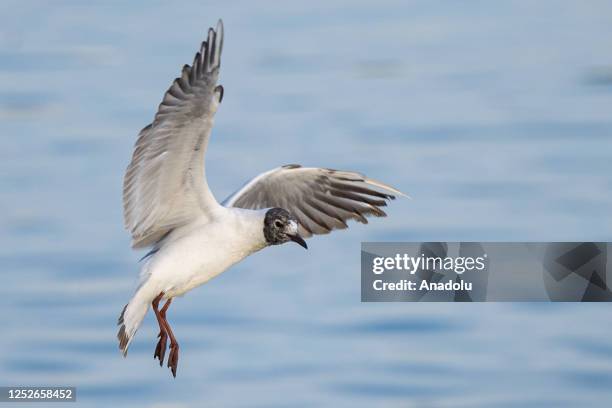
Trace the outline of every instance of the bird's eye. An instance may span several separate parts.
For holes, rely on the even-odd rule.
[[[275,227],[280,228],[283,226],[282,222],[280,220],[276,220],[274,223]]]

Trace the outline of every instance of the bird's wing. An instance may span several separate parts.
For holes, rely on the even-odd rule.
[[[152,123],[141,131],[136,143],[132,159],[125,174],[123,191],[124,221],[133,238],[132,245],[136,248],[151,245],[175,227],[185,224],[195,217],[205,215],[218,204],[211,192],[206,181],[204,167],[204,157],[217,108],[223,96],[223,88],[216,85],[219,73],[223,39],[223,25],[220,19],[215,29],[209,28],[207,39],[196,54],[192,66],[184,65],[180,78],[176,78],[165,94]]]
[[[261,174],[253,179],[223,202],[223,206],[253,209],[279,207],[288,211],[298,220],[300,236],[309,237],[314,234],[326,234],[335,229],[347,228],[346,220],[353,219],[367,224],[367,216],[383,217],[387,215],[380,207],[386,206],[387,200],[394,199],[394,194],[405,195],[389,185],[370,179],[359,173],[321,168],[308,168],[297,165],[286,165]]]

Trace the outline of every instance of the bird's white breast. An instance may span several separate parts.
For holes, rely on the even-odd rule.
[[[263,230],[263,222],[264,214],[260,211],[256,211],[221,207],[214,217],[206,222],[198,221],[173,232],[165,241],[158,252],[154,254],[145,267],[145,274],[148,275],[147,285],[153,285],[168,298],[182,295],[186,292],[204,283],[223,272],[231,266],[266,246]]]

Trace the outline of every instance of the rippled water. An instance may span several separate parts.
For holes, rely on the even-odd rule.
[[[2,277],[0,288],[0,385],[77,385],[79,406],[265,406],[576,407],[608,406],[612,401],[612,309],[606,304],[360,304],[359,247],[365,240],[612,240],[612,6],[606,1],[408,2],[308,2],[293,4],[242,2],[227,6],[216,3],[38,2],[4,1],[0,6],[0,262]],[[116,350],[115,319],[134,288],[140,254],[131,252],[121,217],[121,180],[138,130],[150,121],[163,92],[218,17],[225,19],[226,37],[221,81],[226,90],[207,158],[211,184],[220,200],[256,173],[289,162],[359,170],[397,186],[415,198],[393,202],[388,218],[311,241],[308,253],[295,245],[264,250],[174,304],[169,315],[183,348],[176,381],[152,360],[157,326],[149,315],[124,361]]]

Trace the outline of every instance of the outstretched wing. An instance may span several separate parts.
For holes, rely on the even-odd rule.
[[[218,205],[206,182],[204,164],[204,157],[218,104],[223,97],[223,88],[216,85],[219,73],[223,39],[223,26],[220,19],[215,29],[209,28],[207,39],[196,54],[192,66],[184,65],[180,78],[176,78],[164,96],[153,121],[140,132],[131,161],[125,174],[123,191],[124,221],[133,238],[132,246],[136,248],[151,245],[173,228],[186,223],[195,217],[204,215],[212,208]]]
[[[370,179],[359,173],[321,168],[308,168],[297,165],[286,165],[261,174],[253,179],[223,202],[226,207],[234,207],[252,209],[279,207],[289,211],[299,222],[300,235],[307,237],[317,234],[326,234],[335,229],[347,228],[346,220],[353,219],[367,224],[367,216],[383,217],[387,215],[380,207],[386,206],[387,201],[396,198],[393,194],[406,195],[389,185]]]

